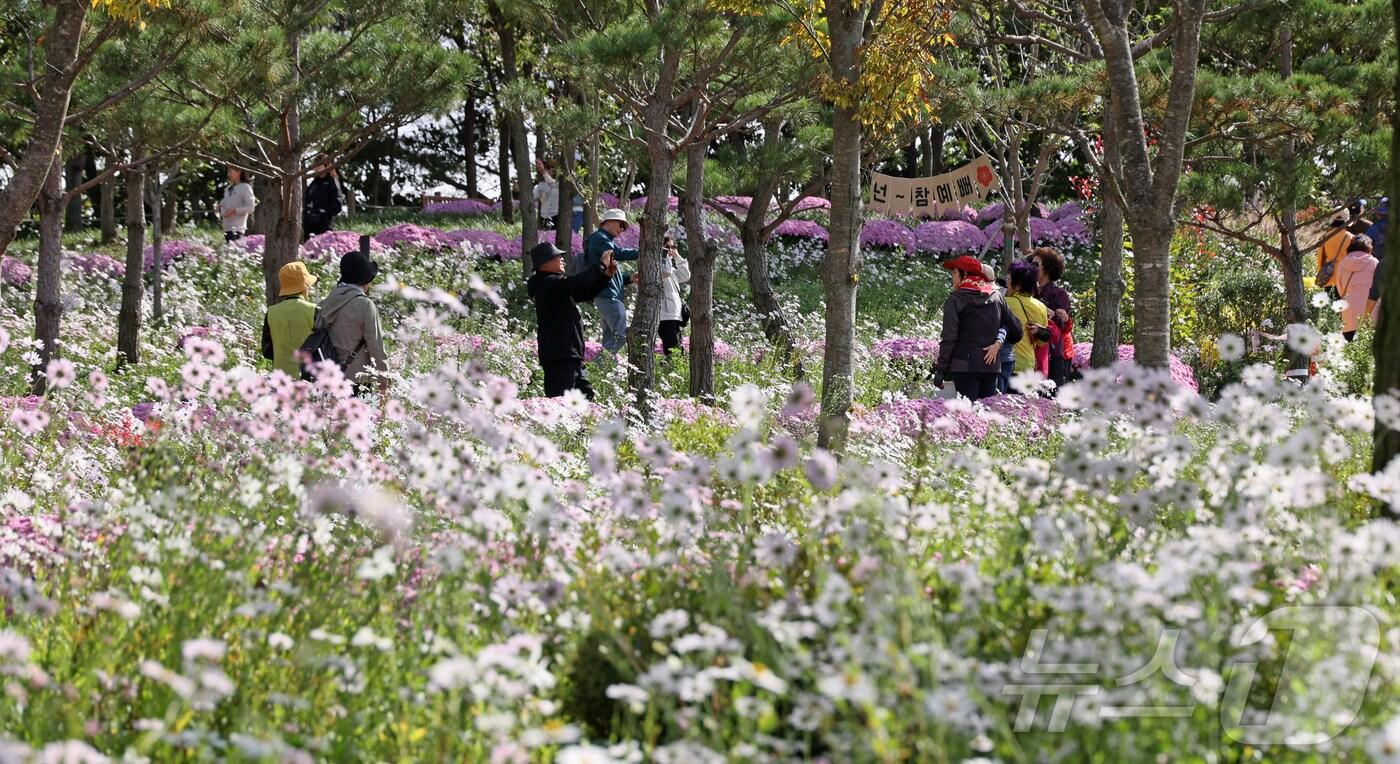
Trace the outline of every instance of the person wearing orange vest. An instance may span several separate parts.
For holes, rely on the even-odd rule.
[[[1337,295],[1337,266],[1346,254],[1354,236],[1347,229],[1350,219],[1350,213],[1344,209],[1337,212],[1332,218],[1329,224],[1331,232],[1318,248],[1317,263],[1316,288],[1328,290],[1336,299]]]

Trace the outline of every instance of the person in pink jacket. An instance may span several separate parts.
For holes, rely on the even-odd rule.
[[[1338,262],[1335,283],[1346,305],[1342,313],[1343,335],[1348,341],[1352,339],[1365,310],[1378,260],[1372,253],[1372,241],[1368,236],[1360,235],[1352,240],[1344,257]]]

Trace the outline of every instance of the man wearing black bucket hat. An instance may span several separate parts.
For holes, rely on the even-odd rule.
[[[377,308],[367,294],[369,285],[379,274],[379,264],[359,252],[350,252],[343,255],[340,261],[340,281],[328,296],[320,303],[316,321],[318,326],[326,327],[344,368],[346,377],[355,383],[356,393],[372,374],[387,372],[386,355]],[[381,393],[387,389],[387,378],[380,378]]]
[[[534,271],[527,283],[527,292],[534,300],[537,318],[537,350],[544,377],[545,394],[549,397],[562,396],[567,390],[578,389],[591,401],[595,392],[583,372],[584,350],[583,326],[576,303],[591,301],[602,292],[618,269],[611,252],[605,253],[598,263],[586,267],[574,276],[564,276],[563,252],[551,243],[541,243],[531,250],[530,255]]]

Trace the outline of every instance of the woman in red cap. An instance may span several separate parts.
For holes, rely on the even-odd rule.
[[[943,267],[951,271],[953,290],[944,305],[938,359],[935,368],[935,385],[941,388],[946,377],[951,379],[958,394],[975,401],[995,395],[1000,367],[998,356],[1001,347],[1007,340],[1008,327],[1015,325],[1018,340],[1021,328],[1000,297],[994,285],[986,279],[981,263],[974,257],[964,255],[943,263]]]

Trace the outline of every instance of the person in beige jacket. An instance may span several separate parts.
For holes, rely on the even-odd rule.
[[[318,307],[317,325],[326,327],[344,368],[346,377],[354,382],[356,395],[360,394],[372,378],[387,372],[387,356],[384,348],[382,330],[376,306],[367,294],[369,285],[379,273],[379,265],[359,252],[350,252],[342,256],[340,263],[340,281]],[[379,376],[379,387],[381,394],[387,391],[388,381],[387,376]]]
[[[226,169],[229,185],[225,188],[222,199],[215,205],[219,215],[226,243],[240,240],[246,232],[248,220],[254,211],[257,203],[252,186],[248,183],[242,170],[231,166]]]

